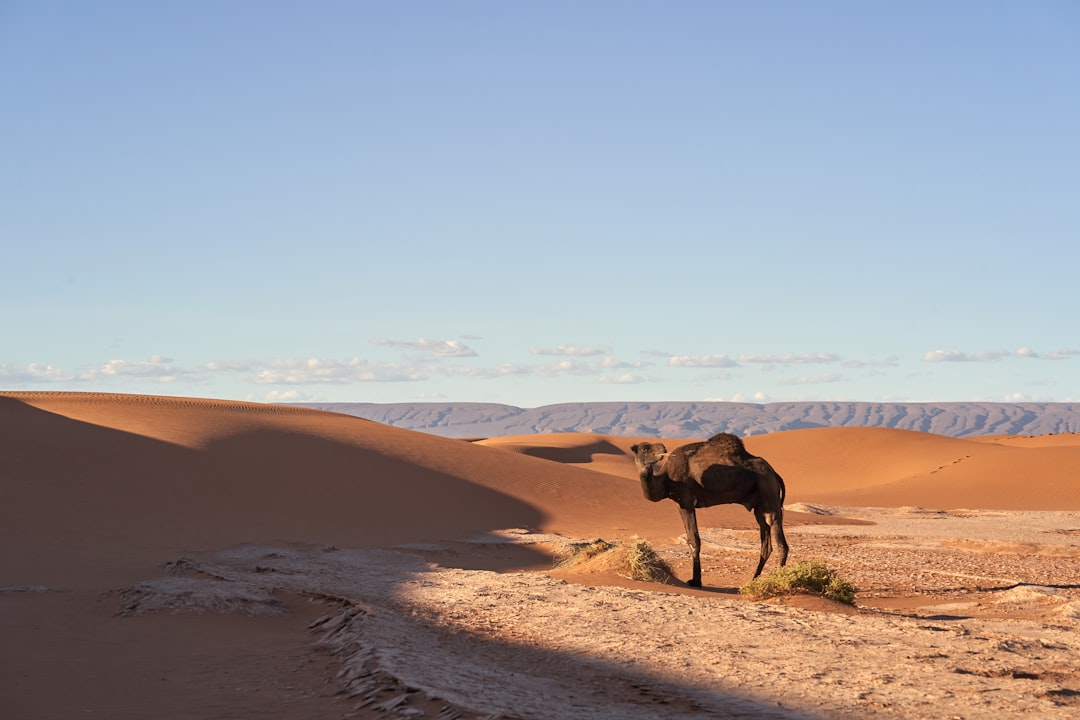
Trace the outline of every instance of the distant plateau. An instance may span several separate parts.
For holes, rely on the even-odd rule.
[[[1038,435],[1080,432],[1080,403],[997,403],[975,402],[935,403],[805,402],[760,404],[728,402],[591,402],[554,404],[530,409],[495,403],[379,403],[330,402],[295,405],[356,416],[392,426],[453,438],[479,438],[529,434],[575,432],[638,437],[703,438],[722,431],[744,436],[799,429],[835,427],[876,427],[915,430],[953,437],[993,435]]]

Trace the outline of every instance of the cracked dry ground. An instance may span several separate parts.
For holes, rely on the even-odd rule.
[[[867,525],[811,525],[789,528],[793,561],[821,558],[858,587],[857,608],[803,596],[754,603],[736,594],[756,559],[756,532],[710,528],[704,532],[705,589],[636,583],[615,577],[531,570],[503,572],[446,567],[468,556],[479,559],[507,553],[506,543],[463,543],[390,551],[243,547],[184,562],[180,575],[135,587],[127,608],[169,605],[168,597],[213,597],[212,606],[234,597],[249,605],[282,593],[301,593],[326,604],[326,613],[311,626],[341,668],[331,685],[341,717],[672,718],[857,718],[872,713],[889,718],[1075,717],[1080,708],[1080,513],[892,510],[808,508],[867,520]],[[675,538],[651,539],[680,575],[686,572],[686,548]],[[553,547],[553,537],[510,533],[513,543]],[[180,579],[191,584],[180,592],[166,582]]]

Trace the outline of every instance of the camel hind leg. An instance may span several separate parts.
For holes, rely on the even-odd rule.
[[[782,517],[782,512],[766,512],[755,508],[755,517],[759,526],[761,548],[759,561],[753,577],[758,578],[772,553],[774,543],[780,550],[780,567],[785,566],[789,552],[789,547],[783,530]]]
[[[782,510],[774,515],[774,520],[771,524],[771,531],[774,542],[780,549],[779,567],[785,566],[788,558],[789,551],[789,547],[783,527],[783,516]]]

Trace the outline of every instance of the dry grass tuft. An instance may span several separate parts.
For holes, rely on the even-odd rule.
[[[752,580],[739,589],[740,593],[756,600],[808,591],[851,605],[854,604],[855,592],[854,587],[850,582],[839,577],[838,573],[830,568],[822,561],[803,561],[791,566],[779,568],[764,576]]]
[[[626,576],[634,580],[665,583],[672,578],[673,572],[669,565],[659,557],[648,542],[642,538],[634,536],[625,547],[627,572]]]
[[[671,579],[673,573],[669,565],[659,557],[647,541],[634,535],[628,542],[614,543],[599,539],[590,542],[569,544],[557,557],[555,567],[561,569],[594,570],[612,572],[626,578],[639,581],[665,583]]]
[[[616,544],[605,541],[602,538],[587,542],[579,542],[569,543],[556,554],[555,568],[566,568],[584,563],[615,548]]]

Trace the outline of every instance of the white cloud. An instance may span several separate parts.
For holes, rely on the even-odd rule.
[[[615,376],[598,378],[598,384],[616,384],[620,385],[633,384],[638,384],[648,382],[646,378],[640,375],[632,374],[623,374]]]
[[[437,402],[446,400],[447,396],[443,393],[420,393],[413,397],[417,402]]]
[[[923,362],[994,362],[1013,357],[1020,358],[1040,358],[1039,354],[1027,347],[1022,347],[1015,351],[993,350],[982,350],[971,353],[954,350],[937,349],[924,354]],[[1062,358],[1057,353],[1046,356],[1051,359],[1058,359]]]
[[[384,339],[376,339],[370,340],[371,344],[416,350],[428,353],[435,357],[443,358],[450,357],[475,357],[477,353],[466,345],[456,340],[430,340],[421,338],[415,341]]]
[[[704,398],[706,402],[722,402],[763,403],[769,401],[769,396],[764,392],[758,391],[749,396],[739,393],[734,394],[729,399],[722,396]]]
[[[198,370],[205,372],[245,372],[254,370],[261,364],[254,361],[210,361],[198,367]]]
[[[732,380],[734,376],[732,373],[724,372],[719,372],[715,373],[711,373],[701,376],[697,379],[697,383],[701,384],[713,382],[726,382]]]
[[[829,383],[841,382],[844,378],[838,374],[823,374],[814,376],[804,376],[796,378],[792,378],[779,380],[779,384],[786,385],[826,384]]]
[[[870,360],[868,361],[854,360],[845,361],[841,363],[841,367],[852,369],[886,367],[897,367],[900,363],[900,357],[894,354],[891,354],[880,360]]]
[[[449,377],[465,377],[477,379],[494,379],[511,376],[525,376],[534,374],[535,370],[532,366],[509,364],[504,364],[493,368],[457,367],[440,368],[438,372]]]
[[[296,390],[287,390],[285,391],[273,390],[265,394],[265,402],[276,403],[301,402],[314,400],[312,396],[300,392]]]
[[[605,370],[624,369],[640,369],[646,367],[652,367],[654,363],[633,362],[621,361],[609,356],[600,360],[597,365],[600,368]]]
[[[606,351],[600,348],[589,346],[580,346],[560,345],[556,347],[549,349],[533,347],[529,350],[530,354],[536,355],[553,356],[571,356],[578,357],[593,356],[605,354]]]
[[[713,355],[694,356],[680,355],[673,355],[668,358],[668,362],[669,366],[680,367],[703,367],[707,368],[726,367],[737,367],[738,363],[734,360],[725,354],[715,354]]]
[[[154,382],[169,383],[184,379],[191,380],[197,379],[197,376],[189,371],[176,368],[173,364],[172,359],[159,355],[155,355],[144,361],[111,360],[98,367],[89,369],[79,374],[78,380],[92,380],[122,378],[135,378]]]
[[[925,353],[923,357],[923,362],[957,362],[970,361],[971,359],[967,354],[959,351],[938,349]]]
[[[542,377],[553,377],[564,374],[577,375],[579,376],[596,374],[599,370],[594,366],[589,364],[571,360],[564,360],[558,362],[540,366],[536,368],[536,373]]]
[[[545,378],[554,378],[566,375],[581,376],[596,375],[604,371],[641,369],[653,365],[649,363],[619,361],[610,357],[606,357],[598,362],[591,363],[573,359],[566,359],[547,364],[531,365],[505,364],[494,368],[456,367],[440,368],[434,371],[448,376],[469,377],[480,379],[491,379],[512,376],[535,376]]]
[[[49,364],[31,363],[21,367],[9,364],[0,364],[0,380],[7,384],[63,382],[72,380],[73,376]]]
[[[830,363],[840,361],[840,356],[830,353],[823,353],[819,352],[800,354],[789,353],[783,354],[744,354],[739,356],[738,360],[745,363],[786,364]]]
[[[456,340],[449,340],[441,343],[432,348],[432,354],[436,357],[474,357],[478,354],[466,345]]]
[[[344,384],[360,382],[403,382],[425,380],[429,376],[422,368],[387,364],[374,364],[360,358],[355,358],[344,360],[332,360],[312,358],[307,360],[296,360],[274,361],[268,364],[270,369],[262,370],[255,375],[253,381],[260,384]]]
[[[1017,403],[1028,402],[1054,402],[1054,398],[1048,396],[1038,395],[1034,395],[1018,392],[1006,393],[1002,400],[1005,402],[1013,402]]]

